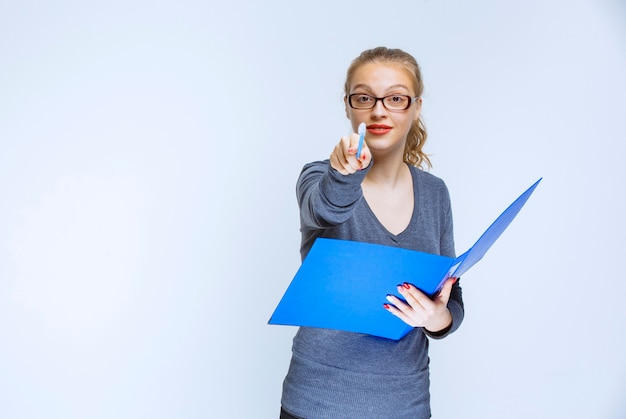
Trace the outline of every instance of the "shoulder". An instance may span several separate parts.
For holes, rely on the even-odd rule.
[[[329,159],[325,159],[327,160],[322,160],[310,162],[304,165],[301,171],[301,173],[310,172],[323,171],[327,171],[330,166],[330,162]]]
[[[300,178],[323,173],[326,173],[330,167],[330,160],[321,160],[315,161],[305,164],[300,172]]]
[[[315,161],[305,164],[302,168],[296,182],[296,193],[299,200],[304,197],[308,191],[314,190],[330,171],[330,163],[329,159],[324,161]]]
[[[448,189],[444,181],[440,178],[430,173],[415,167],[416,166],[409,165],[413,177],[416,181],[417,188],[424,192],[428,193],[441,194],[447,196],[448,194]]]

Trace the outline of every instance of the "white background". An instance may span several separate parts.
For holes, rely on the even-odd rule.
[[[530,201],[485,258],[463,278],[466,318],[459,332],[430,346],[433,418],[622,418],[626,416],[625,279],[620,268],[625,256],[626,28],[626,5],[621,0],[525,1],[264,1],[1,1],[0,13],[0,418],[276,418],[294,329],[265,324],[300,263],[295,181],[303,163],[327,157],[336,141],[350,129],[341,102],[345,69],[361,50],[381,45],[406,49],[421,62],[426,86],[422,112],[430,134],[426,149],[435,165],[431,172],[447,181],[454,205],[457,253],[465,251],[516,196],[541,176],[543,180]]]

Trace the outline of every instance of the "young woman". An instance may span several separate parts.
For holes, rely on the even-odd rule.
[[[353,61],[347,72],[344,98],[346,114],[355,132],[360,123],[366,123],[366,138],[360,155],[356,155],[359,136],[355,134],[341,138],[327,160],[305,164],[297,183],[297,196],[300,208],[302,241],[301,253],[303,260],[317,237],[324,237],[367,242],[399,247],[448,256],[455,257],[451,208],[448,191],[443,181],[420,168],[431,163],[422,150],[427,134],[420,118],[423,87],[420,69],[414,58],[402,50],[380,47],[365,51]],[[413,285],[405,283],[398,286],[398,297],[388,296],[388,303],[381,307],[413,327],[412,331],[399,341],[355,333],[324,329],[301,327],[294,338],[291,363],[283,385],[281,418],[430,418],[428,338],[443,338],[458,328],[464,316],[461,288],[455,278],[450,278],[436,297],[431,299]]]

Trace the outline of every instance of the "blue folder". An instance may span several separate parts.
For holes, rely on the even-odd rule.
[[[412,283],[428,295],[433,296],[438,292],[449,277],[460,277],[479,261],[520,211],[541,180],[541,178],[523,193],[496,219],[468,251],[455,258],[381,245],[318,237],[269,320],[269,324],[317,327],[367,334],[390,339],[399,340],[413,328],[385,310],[383,306],[387,294],[397,294],[397,284],[404,282]],[[345,261],[359,260],[359,268],[355,269],[354,265]]]

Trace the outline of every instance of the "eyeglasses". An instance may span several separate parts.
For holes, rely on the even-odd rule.
[[[408,109],[420,97],[412,97],[408,95],[392,95],[381,98],[374,97],[370,95],[356,93],[358,94],[352,94],[348,96],[348,102],[350,106],[355,109],[365,110],[374,108],[379,100],[381,101],[386,109],[392,111],[400,111]]]

